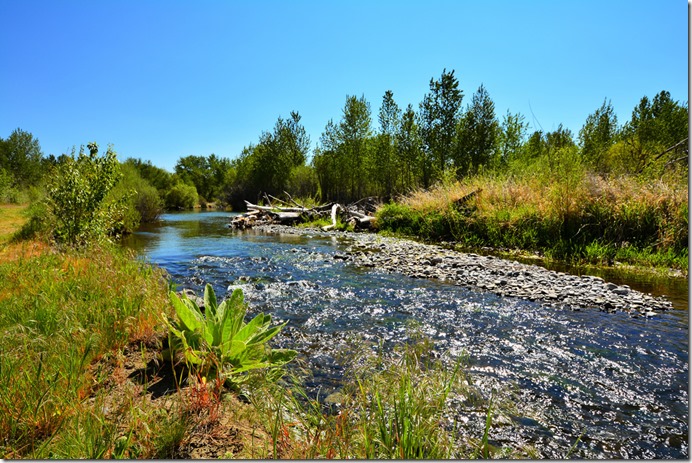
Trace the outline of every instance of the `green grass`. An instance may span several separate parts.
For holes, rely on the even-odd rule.
[[[88,438],[78,433],[93,427],[104,440],[109,428],[98,415],[94,415],[86,401],[101,378],[93,378],[90,369],[92,361],[135,340],[153,335],[159,323],[159,313],[167,307],[165,296],[166,283],[161,273],[116,249],[94,248],[80,252],[76,251],[54,252],[48,248],[32,247],[24,243],[8,246],[0,257],[0,349],[0,430],[0,454],[6,457],[23,457],[38,458],[53,456],[77,458],[99,458],[99,439],[90,434]],[[88,447],[78,454],[67,450],[84,438]]]

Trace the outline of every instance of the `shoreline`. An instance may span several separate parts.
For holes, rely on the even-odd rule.
[[[606,312],[624,312],[633,317],[654,317],[657,313],[673,309],[673,303],[662,297],[657,297],[632,289],[627,285],[618,285],[594,276],[579,276],[547,269],[539,265],[527,264],[503,258],[462,252],[445,248],[438,244],[425,244],[405,238],[389,237],[371,233],[341,232],[325,232],[320,230],[279,225],[262,225],[253,229],[272,234],[278,233],[319,236],[341,236],[355,241],[344,252],[335,254],[333,258],[343,260],[358,266],[374,268],[390,273],[400,273],[413,278],[426,278],[449,282],[461,286],[492,292],[503,297],[513,297],[541,303],[553,307],[574,310],[595,309]]]

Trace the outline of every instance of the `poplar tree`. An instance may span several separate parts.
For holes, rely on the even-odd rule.
[[[472,101],[460,120],[458,131],[458,140],[455,159],[455,164],[463,172],[476,171],[482,166],[490,166],[495,152],[499,130],[499,125],[495,116],[495,105],[485,88],[482,84],[472,97]]]
[[[426,189],[446,169],[451,166],[457,126],[460,114],[463,92],[459,88],[459,83],[454,74],[454,70],[447,72],[445,68],[439,80],[430,79],[430,92],[425,95],[423,100],[420,104],[420,130],[425,155],[422,166],[423,185]]]
[[[386,197],[390,197],[394,191],[397,174],[399,170],[396,154],[396,137],[400,123],[401,111],[394,100],[392,90],[387,90],[384,96],[378,117],[380,124],[380,131],[377,137],[372,176],[377,180],[379,189],[381,194]]]

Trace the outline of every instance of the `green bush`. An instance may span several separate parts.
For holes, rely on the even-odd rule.
[[[94,241],[106,240],[122,228],[123,200],[106,201],[106,197],[120,177],[119,166],[115,152],[110,146],[104,156],[98,156],[98,145],[94,143],[88,144],[89,154],[80,149],[78,156],[65,156],[63,161],[59,164],[49,183],[46,201],[53,237],[57,242],[72,245],[81,245]]]
[[[109,201],[121,201],[126,206],[121,211],[121,215],[119,223],[123,224],[119,234],[131,233],[136,230],[142,222],[147,223],[156,221],[163,210],[163,201],[161,200],[157,190],[147,181],[143,179],[135,167],[129,163],[125,163],[121,165],[122,177],[110,193],[108,197]]]
[[[198,201],[198,196],[196,188],[192,185],[182,183],[178,183],[171,188],[166,197],[166,208],[174,210],[188,210],[194,208]]]

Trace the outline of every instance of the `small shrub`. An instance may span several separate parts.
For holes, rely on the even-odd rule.
[[[296,355],[296,351],[285,349],[270,349],[266,343],[280,331],[286,323],[271,327],[271,316],[260,313],[247,324],[243,321],[247,311],[242,291],[236,288],[230,298],[217,305],[216,297],[211,285],[207,284],[204,293],[204,313],[196,303],[185,296],[180,297],[171,291],[170,297],[178,319],[174,320],[164,316],[169,329],[169,344],[172,358],[177,352],[182,354],[192,373],[203,377],[214,376],[221,377],[233,387],[247,379],[247,372],[257,369],[270,369],[270,377],[278,377],[281,373],[279,367],[291,361]]]

